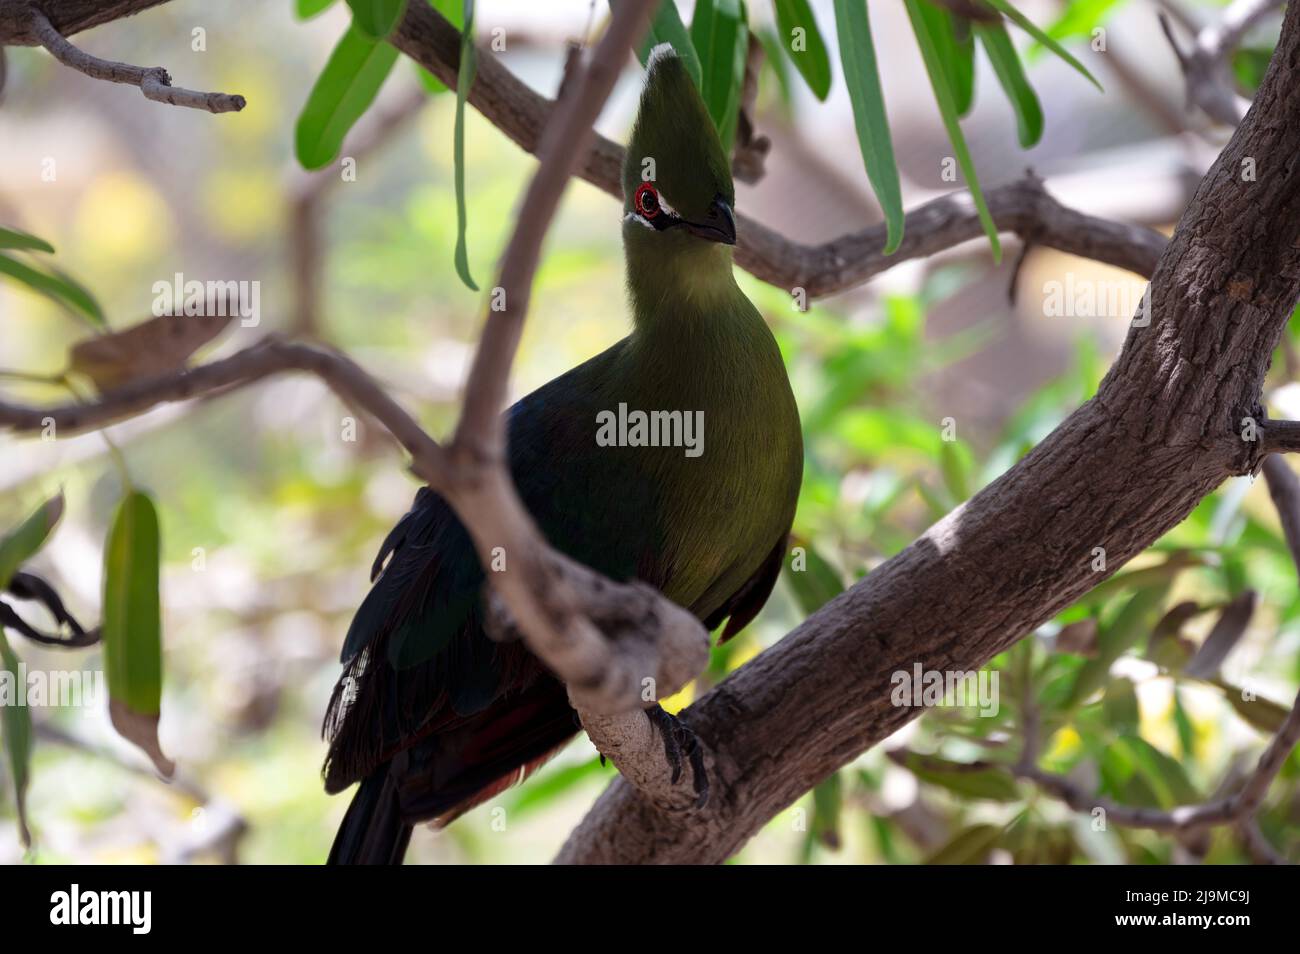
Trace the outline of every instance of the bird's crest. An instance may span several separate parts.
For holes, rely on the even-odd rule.
[[[647,60],[647,76],[635,125],[628,145],[623,172],[625,212],[638,213],[638,191],[644,198],[647,183],[652,186],[658,201],[686,219],[706,216],[714,200],[720,197],[730,206],[734,204],[734,188],[727,159],[710,115],[692,77],[670,43],[655,46]]]

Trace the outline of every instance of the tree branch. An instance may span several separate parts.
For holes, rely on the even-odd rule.
[[[561,851],[560,861],[718,862],[732,854],[776,812],[919,713],[889,704],[892,673],[919,663],[928,670],[974,669],[1100,582],[1182,519],[1229,474],[1246,472],[1257,459],[1244,451],[1234,425],[1257,406],[1269,356],[1300,292],[1300,166],[1291,161],[1300,146],[1300,4],[1287,10],[1281,41],[1253,107],[1204,181],[1152,274],[1150,325],[1132,328],[1124,350],[1096,396],[1011,469],[893,558],[815,614],[782,641],[732,674],[687,710],[691,727],[712,754],[713,801],[690,816],[662,810],[620,778],[604,793]],[[875,274],[834,253],[809,257],[809,247],[786,242],[755,223],[744,221],[738,262],[763,279],[824,294]],[[485,56],[469,98],[475,107],[531,152],[537,148],[552,105],[519,82],[493,58]],[[453,81],[459,41],[455,30],[425,4],[412,4],[393,42],[443,79]],[[622,150],[597,137],[578,173],[616,195]],[[955,196],[934,207],[952,242],[979,235]],[[1130,241],[1124,254],[1149,266],[1163,240],[1144,232],[1139,236],[1102,234],[1101,245]],[[50,8],[66,5],[88,19],[87,2],[48,0],[50,19],[71,31]],[[1097,545],[1107,551],[1106,574],[1091,570]],[[1246,157],[1258,166],[1250,182],[1240,175]],[[123,14],[154,2],[114,3]],[[909,254],[931,254],[938,249],[924,243]]]
[[[741,213],[737,217],[736,264],[762,280],[787,290],[802,289],[813,299],[853,288],[900,262],[928,256],[984,234],[969,193],[958,192],[915,209],[906,217],[904,245],[889,257],[883,254],[886,230],[882,223],[816,245],[793,241]],[[1036,180],[986,190],[986,199],[997,228],[1046,246],[1148,275],[1164,239],[1151,229],[1114,223],[1065,208],[1051,198]],[[556,103],[529,88],[495,57],[481,57],[468,98],[471,105],[524,150],[537,155]],[[390,43],[452,87],[457,83],[460,37],[456,28],[428,4],[412,3]],[[45,0],[44,11],[64,35],[161,4],[168,0],[120,0],[102,5],[83,0]],[[582,154],[575,173],[620,200],[623,147],[597,134]],[[25,0],[0,0],[0,43],[39,45],[28,29],[25,14],[20,24],[13,21]]]
[[[35,407],[0,400],[0,427],[21,434],[52,429],[57,437],[101,429],[166,403],[226,392],[280,373],[296,371],[313,373],[346,402],[373,416],[411,456],[413,473],[449,498],[470,530],[488,539],[514,541],[510,565],[528,567],[528,580],[542,588],[540,596],[528,596],[527,610],[545,617],[551,641],[536,638],[533,629],[521,628],[531,650],[557,673],[587,705],[613,712],[641,707],[642,680],[652,677],[665,695],[678,690],[707,662],[707,636],[696,619],[646,586],[615,584],[555,553],[520,527],[531,528],[531,520],[500,504],[501,487],[487,482],[470,493],[456,493],[464,473],[452,477],[447,452],[357,364],[338,352],[319,347],[268,339],[222,360],[132,382],[107,393],[94,402]],[[619,639],[608,639],[585,619],[584,611],[609,626]],[[505,590],[506,602],[517,614],[511,598],[524,582]]]
[[[1002,476],[692,705],[686,714],[693,729],[714,754],[713,801],[687,822],[647,806],[623,780],[614,780],[561,850],[559,862],[720,862],[733,853],[769,819],[823,779],[920,713],[890,702],[893,672],[901,671],[971,672],[1073,602],[1176,524],[1229,475],[1247,472],[1257,458],[1243,450],[1238,424],[1257,407],[1272,351],[1300,294],[1300,167],[1290,159],[1300,150],[1300,4],[1290,4],[1276,52],[1252,108],[1204,179],[1151,276],[1149,325],[1131,327],[1124,349],[1094,397]],[[1249,181],[1240,174],[1247,156],[1257,163],[1257,176]],[[1106,553],[1106,571],[1092,570],[1096,546]]]
[[[213,113],[236,112],[242,110],[246,104],[244,97],[238,95],[199,92],[172,86],[169,73],[161,67],[145,68],[98,58],[81,50],[69,42],[51,23],[39,9],[32,7],[29,12],[32,32],[44,48],[65,65],[95,79],[137,86],[147,99],[172,105],[205,110]]]
[[[1165,13],[1158,14],[1160,25],[1184,73],[1188,108],[1196,104],[1215,121],[1231,126],[1238,124],[1250,102],[1237,95],[1232,80],[1229,60],[1251,29],[1263,19],[1283,5],[1284,0],[1235,0],[1225,10],[1217,22],[1199,29],[1184,22],[1194,33],[1193,42],[1184,50],[1175,38],[1172,27]]]
[[[906,218],[903,244],[893,255],[883,255],[886,229],[882,223],[814,246],[796,242],[742,214],[737,216],[736,264],[768,283],[789,290],[801,288],[814,298],[846,290],[901,262],[928,256],[984,234],[969,193],[960,191],[913,210]],[[1143,273],[1149,273],[1165,240],[1151,229],[1113,223],[1067,209],[1052,200],[1036,179],[986,191],[988,206],[999,229],[1032,238],[1037,243]],[[528,87],[494,57],[482,57],[468,101],[520,147],[535,154],[555,104]],[[459,59],[459,31],[428,4],[410,4],[405,19],[392,39],[393,45],[446,82],[455,85]],[[597,134],[576,173],[621,201],[622,147]]]
[[[353,361],[333,351],[271,340],[211,364],[123,385],[96,402],[40,409],[0,402],[0,426],[27,433],[53,425],[56,433],[102,427],[155,405],[250,383],[277,372],[296,370],[315,373],[342,398],[380,421],[411,455],[413,472],[450,501],[470,532],[484,566],[494,566],[494,552],[505,551],[507,569],[492,576],[494,631],[518,630],[531,650],[562,679],[598,747],[647,787],[644,794],[667,808],[677,808],[684,795],[672,786],[665,753],[641,744],[644,705],[677,692],[708,663],[708,637],[700,621],[647,586],[616,584],[550,549],[516,494],[506,466],[506,436],[501,414],[542,242],[585,141],[629,51],[648,24],[654,0],[631,0],[620,5],[588,65],[578,68],[543,140],[541,162],[529,187],[498,277],[506,308],[489,314],[467,387],[463,414],[451,444],[444,450]]]

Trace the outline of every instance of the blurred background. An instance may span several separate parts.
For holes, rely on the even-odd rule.
[[[484,306],[451,264],[457,229],[450,146],[455,97],[426,95],[412,63],[401,61],[342,150],[357,159],[355,182],[300,170],[292,156],[296,114],[349,17],[342,3],[302,22],[292,0],[206,4],[180,0],[73,38],[105,58],[168,67],[178,85],[246,95],[245,111],[219,116],[147,102],[133,89],[87,79],[32,48],[10,49],[0,120],[0,222],[50,240],[60,266],[93,292],[116,330],[149,317],[157,281],[190,278],[260,282],[261,325],[230,329],[200,357],[227,355],[271,331],[317,338],[346,349],[439,436],[449,430]],[[350,441],[349,410],[313,380],[295,376],[190,405],[166,407],[111,429],[135,483],[152,491],[162,516],[166,680],[160,734],[179,779],[164,785],[98,708],[34,708],[36,744],[28,802],[34,849],[20,846],[7,782],[0,785],[0,860],[7,862],[322,862],[347,801],[322,793],[320,726],[350,614],[367,590],[370,560],[416,489],[391,441],[360,419]],[[1042,248],[1020,253],[1013,238],[996,266],[984,240],[892,269],[867,285],[797,311],[789,292],[737,274],[781,341],[802,412],[808,461],[795,531],[818,572],[783,582],[757,623],[716,655],[708,673],[668,706],[676,709],[790,630],[817,605],[904,547],[927,525],[1005,469],[1094,391],[1122,341],[1143,283],[1138,277]],[[1181,676],[1148,645],[1116,663],[1100,697],[1052,724],[1043,764],[1079,776],[1116,800],[1162,806],[1207,798],[1254,759],[1300,678],[1297,578],[1263,484],[1240,478],[1225,486],[1122,576],[1045,627],[1024,649],[1044,691],[1078,673],[1140,587],[1161,584],[1160,609],[1193,602],[1171,633],[1193,650],[1228,603],[1254,590],[1256,609],[1217,681]],[[1250,860],[1230,831],[1185,843],[1141,832],[1101,831],[1028,788],[947,767],[1004,750],[1015,733],[1010,691],[1016,659],[1001,658],[1003,715],[936,709],[774,819],[735,859],[741,863],[817,862]],[[1169,231],[1229,131],[1184,108],[1183,79],[1148,0],[1034,1],[1019,7],[1062,37],[1105,86],[1104,94],[1017,34],[1047,121],[1041,143],[1025,152],[987,60],[977,61],[975,108],[963,125],[985,188],[1037,171],[1066,206]],[[771,63],[761,74],[755,127],[772,141],[760,180],[738,187],[738,208],[794,239],[815,243],[883,220],[862,165],[839,66],[824,104]],[[521,395],[626,335],[618,205],[596,188],[574,179],[549,238],[513,383]],[[0,527],[10,527],[61,486],[68,512],[32,567],[52,581],[83,623],[100,616],[104,536],[122,481],[99,434],[47,442],[0,437]],[[411,862],[546,862],[612,775],[582,738],[528,782],[439,832],[416,831]],[[950,148],[901,3],[871,1],[871,14],[907,207],[960,186],[942,179]],[[604,0],[480,0],[477,31],[505,28],[504,63],[538,91],[554,96],[567,43],[596,35],[608,13]],[[465,132],[469,265],[481,286],[491,276],[534,162],[471,109]],[[0,370],[56,375],[88,329],[65,311],[14,283],[0,283]],[[1297,851],[1294,756],[1259,822],[1277,852]],[[1061,316],[1046,304],[1054,281],[1115,288],[1119,307]],[[630,124],[642,73],[631,60],[598,128],[621,141]],[[47,651],[13,638],[29,669],[99,669],[99,650]],[[1246,94],[1277,34],[1275,19],[1252,34],[1237,75]],[[34,402],[63,401],[61,389],[6,373],[4,393]],[[1287,407],[1290,361],[1276,361],[1271,402]],[[751,0],[751,26],[774,30],[771,5]],[[811,3],[830,46],[834,42],[830,0]],[[1207,24],[1221,8],[1187,3],[1179,12]],[[923,766],[885,751],[903,746],[934,760]],[[954,419],[958,441],[941,440],[944,418]],[[1089,46],[1096,27],[1105,30],[1105,53]],[[191,49],[194,28],[205,30],[206,50]]]

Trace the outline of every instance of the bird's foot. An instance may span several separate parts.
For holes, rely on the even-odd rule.
[[[666,758],[672,769],[671,783],[675,785],[681,779],[684,758],[690,764],[696,797],[695,808],[701,808],[707,803],[709,795],[709,785],[703,757],[703,750],[695,733],[681,720],[669,713],[657,703],[644,711],[652,724],[658,729],[664,742]]]

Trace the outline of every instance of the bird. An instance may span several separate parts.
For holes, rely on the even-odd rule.
[[[509,471],[526,507],[553,548],[619,582],[642,580],[691,612],[724,641],[743,629],[767,602],[785,560],[803,472],[803,444],[798,409],[777,340],[733,276],[735,191],[727,157],[696,83],[670,44],[652,50],[622,172],[622,231],[632,331],[617,343],[520,399],[506,411]],[[485,572],[467,531],[444,498],[421,486],[410,509],[385,538],[371,570],[372,585],[352,619],[341,653],[342,669],[323,726],[329,746],[323,773],[327,792],[338,793],[359,782],[329,853],[330,864],[400,864],[415,824],[442,826],[526,777],[569,742],[580,726],[563,684],[518,640],[495,641],[485,631]],[[687,756],[699,802],[709,797],[705,767],[687,717],[670,716],[656,701],[645,712],[661,733],[676,783]],[[654,440],[645,433],[646,420],[659,421],[672,440]]]

